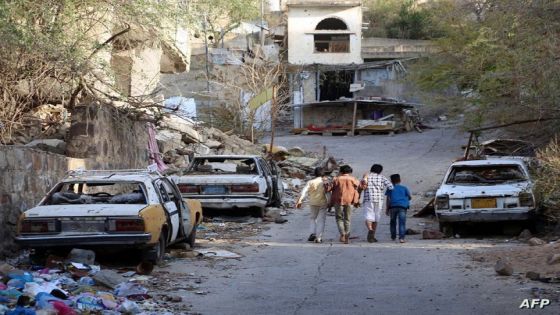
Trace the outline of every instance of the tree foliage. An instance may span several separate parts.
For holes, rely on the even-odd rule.
[[[369,23],[368,29],[364,31],[364,36],[369,37],[377,37],[407,39],[429,39],[443,36],[442,30],[438,27],[437,18],[432,12],[430,3],[419,4],[414,0],[370,0],[365,2],[364,22]]]
[[[469,112],[469,126],[478,126],[495,122],[508,122],[523,119],[558,116],[560,92],[560,64],[558,60],[560,25],[560,2],[556,0],[532,0],[518,1],[496,0],[478,0],[458,1],[444,0],[438,2],[433,11],[440,18],[440,25],[445,26],[446,36],[437,40],[440,52],[419,63],[411,73],[413,81],[427,91],[446,91],[453,87],[460,91],[460,97],[451,99],[450,105]],[[554,132],[558,130],[557,123],[547,125],[541,124],[535,132],[543,134],[547,131]]]
[[[226,34],[239,26],[242,21],[249,21],[258,17],[260,0],[194,0],[189,2],[189,6],[195,21],[193,25],[198,32],[202,33],[206,32],[212,42],[216,47]]]

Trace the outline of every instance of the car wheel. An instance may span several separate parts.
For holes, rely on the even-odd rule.
[[[159,239],[157,244],[156,245],[153,250],[155,251],[155,263],[158,264],[162,262],[165,255],[166,245],[166,235],[165,231],[162,231],[162,232]]]
[[[450,223],[441,223],[440,221],[439,226],[440,232],[442,232],[443,233],[445,237],[452,237],[453,235],[453,225]]]
[[[252,216],[258,218],[264,218],[266,210],[265,211],[265,207],[253,207],[251,210]]]
[[[192,230],[188,237],[187,238],[187,243],[190,245],[191,249],[194,248],[196,240],[196,234],[198,225],[195,225]]]

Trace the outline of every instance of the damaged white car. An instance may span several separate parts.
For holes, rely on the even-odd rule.
[[[520,159],[488,159],[486,160],[474,160],[457,162],[453,163],[447,172],[441,185],[436,193],[435,208],[441,231],[449,235],[452,231],[453,223],[466,222],[488,222],[511,221],[521,221],[529,219],[535,208],[535,199],[532,189],[533,185],[526,164]]]
[[[179,188],[184,198],[194,198],[200,201],[203,208],[218,209],[250,208],[255,215],[260,217],[264,216],[265,207],[269,205],[280,205],[283,192],[283,184],[277,166],[258,156],[230,155],[215,155],[211,156],[196,156],[190,165],[185,171],[183,176],[173,177]]]

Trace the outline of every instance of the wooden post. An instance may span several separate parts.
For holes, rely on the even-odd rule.
[[[357,106],[357,101],[354,101],[353,112],[352,124],[352,128],[351,135],[354,136],[355,134],[356,124]]]
[[[464,154],[464,159],[467,160],[469,155],[471,145],[473,140],[474,134],[475,133],[471,131],[470,134],[467,146],[466,146]]]

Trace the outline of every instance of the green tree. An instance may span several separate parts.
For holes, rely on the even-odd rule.
[[[480,0],[476,1],[441,1],[434,9],[441,22],[446,28],[446,37],[437,40],[440,52],[419,63],[411,73],[413,81],[427,91],[445,91],[454,86],[462,93],[458,97],[450,99],[449,105],[468,113],[468,126],[477,126],[499,122],[504,123],[522,119],[558,116],[559,109],[558,100],[560,96],[560,65],[557,61],[557,52],[560,47],[558,39],[560,34],[560,3],[556,1],[533,1]],[[541,124],[533,132],[543,134],[558,132],[557,123]]]

